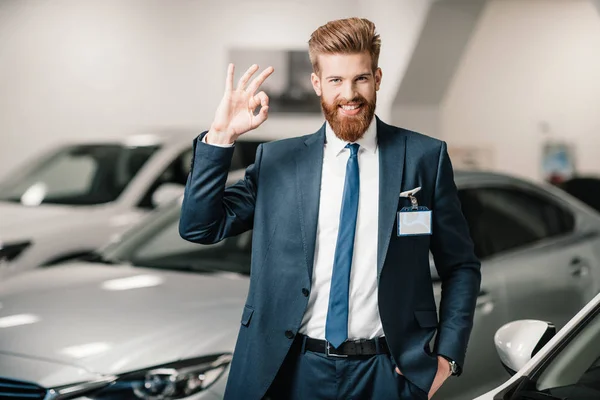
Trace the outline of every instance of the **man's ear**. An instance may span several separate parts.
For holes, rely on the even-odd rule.
[[[318,97],[322,95],[321,85],[321,82],[319,77],[317,74],[313,73],[311,75],[311,82],[314,90]]]
[[[382,78],[382,72],[381,68],[377,68],[377,69],[375,72],[375,88],[377,92],[379,90]]]

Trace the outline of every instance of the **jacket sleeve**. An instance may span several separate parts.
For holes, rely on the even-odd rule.
[[[258,146],[255,163],[247,168],[243,179],[236,183],[226,188],[227,177],[235,147],[222,147],[214,146],[201,142],[206,132],[194,141],[194,155],[191,169],[185,188],[179,225],[179,232],[182,238],[192,242],[204,244],[211,244],[252,229],[257,189],[258,176],[262,154],[262,145]]]
[[[461,371],[463,366],[469,338],[472,329],[476,302],[479,293],[481,280],[480,263],[475,254],[467,223],[462,213],[454,178],[451,162],[447,152],[446,142],[442,142],[440,150],[433,204],[433,234],[431,242],[431,250],[442,285],[442,294],[440,308],[440,325],[434,351],[455,361]]]

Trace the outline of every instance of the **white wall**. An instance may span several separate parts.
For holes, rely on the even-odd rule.
[[[400,103],[393,106],[393,121],[394,125],[407,129],[422,133],[434,137],[440,137],[440,107],[436,104],[412,104]]]
[[[401,84],[393,103],[391,123],[435,137],[440,137],[439,122],[439,106],[443,99],[463,55],[464,51],[477,23],[479,17],[487,0],[447,0],[434,2],[430,8],[422,30],[406,71],[402,76]]]
[[[542,121],[547,122],[556,137],[570,140],[576,145],[577,167],[581,173],[600,173],[600,114],[598,105],[600,98],[600,17],[592,2],[585,0],[494,0],[486,8],[442,105],[441,126],[443,138],[453,145],[487,146],[494,149],[495,169],[535,179],[541,178],[540,161],[542,134],[539,128]]]
[[[386,117],[429,5],[426,0],[327,0],[213,1],[109,0],[95,1],[63,0],[1,0],[0,5],[0,173],[47,145],[67,138],[123,135],[143,127],[166,126],[188,126],[208,127],[223,91],[228,47],[305,48],[311,31],[330,20],[352,16],[363,16],[373,19],[382,35],[383,47],[380,63],[384,71],[384,85],[379,95],[380,100],[379,115]],[[262,129],[279,136],[282,132],[301,134],[312,132],[320,126],[321,118],[296,118],[290,121],[272,117]]]

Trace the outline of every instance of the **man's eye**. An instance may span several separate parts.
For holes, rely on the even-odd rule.
[[[336,83],[340,82],[340,79],[331,79],[330,82],[332,83]]]

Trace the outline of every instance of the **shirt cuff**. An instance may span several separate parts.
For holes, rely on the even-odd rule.
[[[204,135],[203,139],[202,137],[202,143],[204,143],[213,146],[221,147],[226,148],[235,146],[234,145],[234,143],[228,144],[214,144],[208,143],[206,139],[207,137],[207,135]]]

